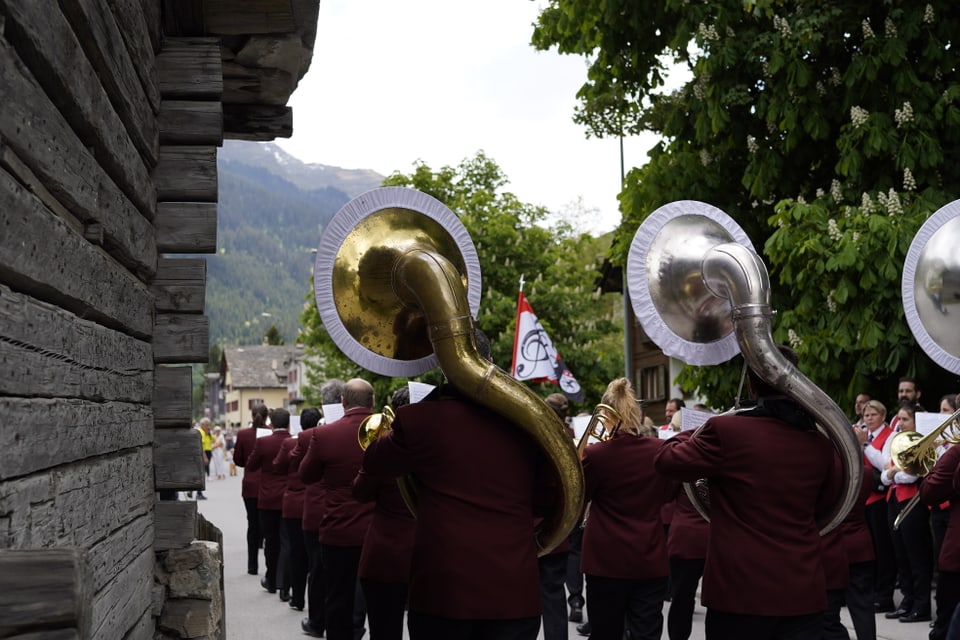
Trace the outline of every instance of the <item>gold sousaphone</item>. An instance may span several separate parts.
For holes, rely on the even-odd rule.
[[[858,500],[863,470],[862,453],[845,415],[835,402],[781,355],[772,336],[769,277],[765,266],[741,228],[720,209],[699,201],[676,201],[657,209],[641,224],[632,242],[627,264],[628,287],[633,308],[647,335],[668,355],[694,365],[720,364],[741,352],[747,364],[761,379],[791,398],[812,415],[839,452],[844,472],[844,493],[827,518],[818,525],[824,534],[839,524]],[[698,511],[709,520],[709,506],[698,490],[688,484],[684,487]]]
[[[562,542],[578,521],[583,499],[583,473],[573,444],[556,414],[532,391],[480,356],[476,348],[474,319],[480,302],[480,272],[476,251],[468,233],[452,211],[431,196],[412,189],[391,187],[372,190],[348,202],[328,223],[318,248],[314,276],[317,308],[327,333],[344,354],[361,367],[386,376],[414,377],[439,366],[450,383],[463,394],[523,428],[539,445],[560,478],[558,508],[545,518],[538,534],[538,544],[545,553]]]
[[[912,241],[905,260],[901,283],[904,313],[913,334],[919,345],[935,363],[951,372],[960,374],[960,334],[955,313],[960,309],[960,230],[960,199],[946,205],[933,214],[921,227]],[[931,432],[924,436],[914,431],[900,432],[891,437],[891,456],[895,464],[907,473],[918,476],[926,476],[936,463],[938,446],[945,443],[955,445],[960,444],[960,411],[956,411]],[[919,501],[919,492],[903,508],[894,523],[895,530]]]

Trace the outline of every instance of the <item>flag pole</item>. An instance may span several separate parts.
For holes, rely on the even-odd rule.
[[[521,274],[519,282],[519,292],[523,293],[523,287],[525,283],[524,276],[525,275]]]

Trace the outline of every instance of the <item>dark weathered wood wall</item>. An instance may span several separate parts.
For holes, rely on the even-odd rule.
[[[0,630],[4,636],[28,633],[38,625],[55,636],[116,640],[154,637],[151,607],[155,551],[190,542],[196,517],[195,504],[156,502],[156,490],[202,487],[198,445],[191,448],[190,369],[171,365],[207,360],[207,324],[202,312],[206,263],[159,254],[209,252],[216,247],[216,148],[222,142],[221,75],[215,40],[171,44],[171,53],[200,46],[207,55],[196,71],[217,77],[196,83],[181,67],[164,71],[160,3],[151,0],[0,0],[0,295],[0,591]],[[31,601],[31,585],[23,575],[45,567],[70,578],[56,595],[70,602],[50,603],[44,618],[12,617]],[[52,594],[41,576],[36,577],[36,593]]]

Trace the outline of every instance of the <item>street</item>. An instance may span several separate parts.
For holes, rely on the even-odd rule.
[[[260,640],[267,631],[272,637],[287,638],[307,638],[300,630],[300,622],[306,612],[297,612],[260,587],[259,581],[263,574],[263,561],[261,556],[259,576],[248,575],[246,571],[246,515],[240,494],[243,469],[237,469],[238,475],[221,480],[207,479],[206,501],[198,501],[199,512],[223,532],[226,637],[231,640]],[[903,624],[877,615],[877,640],[921,640],[927,638],[929,630],[927,623]],[[702,640],[704,636],[704,609],[698,604],[694,617],[691,640]],[[582,637],[576,633],[575,624],[569,623],[569,640],[575,640]],[[843,622],[853,635],[852,626],[844,608],[842,615]],[[670,603],[665,603],[663,612],[665,620]],[[667,639],[665,623],[662,638]],[[404,638],[409,638],[405,629]],[[542,630],[538,638],[543,638]]]

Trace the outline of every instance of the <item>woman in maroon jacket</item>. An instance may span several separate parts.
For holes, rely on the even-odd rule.
[[[709,537],[710,525],[695,508],[684,490],[680,490],[674,503],[675,507],[672,522],[667,535],[667,544],[672,595],[667,622],[668,640],[686,640],[690,637],[692,629],[692,620],[696,602],[696,591],[703,574]]]
[[[933,629],[929,636],[931,640],[941,640],[946,637],[951,618],[960,600],[960,445],[952,445],[943,454],[920,486],[920,500],[926,505],[932,506],[950,500],[949,523],[938,559],[939,573],[936,592],[937,614]],[[924,505],[917,505],[914,509],[922,509]]]
[[[668,566],[666,538],[660,516],[661,506],[675,497],[678,485],[657,474],[653,467],[653,457],[662,444],[652,429],[644,425],[638,403],[629,380],[620,377],[609,384],[601,402],[615,408],[623,418],[619,428],[611,439],[587,447],[584,451],[585,502],[589,502],[589,514],[585,523],[582,551],[582,568],[587,584],[587,609],[592,628],[591,640],[622,640],[626,613],[630,609],[634,638],[661,638],[663,624],[662,605],[667,584]]]
[[[259,515],[257,504],[259,492],[260,478],[260,471],[245,469],[243,474],[241,492],[247,516],[247,528],[248,574],[257,576],[259,554],[263,540],[263,536],[260,528]],[[256,442],[258,428],[265,428],[269,410],[265,405],[257,405],[252,412],[253,418],[252,425],[237,432],[233,456],[234,463],[239,467],[244,468]]]

